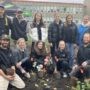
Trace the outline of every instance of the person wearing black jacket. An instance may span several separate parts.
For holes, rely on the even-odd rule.
[[[57,71],[61,71],[60,72],[63,77],[67,77],[68,74],[69,76],[69,71],[71,70],[69,66],[69,61],[68,63],[69,59],[69,53],[66,49],[66,46],[64,41],[60,41],[59,44],[59,46],[57,52],[55,54],[55,58],[57,67]]]
[[[69,64],[71,67],[72,67],[74,63],[75,55],[75,49],[77,45],[77,40],[78,32],[76,24],[73,22],[73,16],[71,15],[67,15],[66,17],[66,21],[63,26],[62,30],[63,36],[63,40],[66,42],[68,51],[70,52],[69,59],[70,57]]]
[[[24,13],[20,10],[19,9],[16,13],[16,16],[12,19],[12,23],[13,29],[11,31],[11,38],[16,41],[20,38],[24,38],[26,42],[28,40],[27,35],[27,22],[24,17],[23,14]]]
[[[30,58],[32,62],[36,62],[36,66],[35,67],[39,66],[40,65],[41,65],[43,69],[44,67],[44,60],[46,57],[46,52],[45,43],[41,41],[37,41],[34,48],[31,52]]]
[[[5,14],[5,10],[4,6],[0,5],[0,35],[1,37],[4,33],[5,34],[9,35],[9,31],[11,31],[8,29],[12,29],[11,21],[9,17]]]
[[[57,51],[58,45],[60,40],[62,40],[62,28],[63,24],[61,20],[60,21],[60,16],[58,12],[57,11],[54,15],[54,21],[49,25],[48,32],[48,40],[50,44],[52,57],[53,57],[53,54],[54,56],[56,49]]]
[[[73,76],[74,76],[78,78],[80,80],[84,80],[86,78],[90,78],[90,33],[85,33],[83,37],[83,44],[84,42],[83,46],[80,47],[77,54],[77,64],[76,69],[73,69],[72,77]],[[89,66],[89,67],[88,68],[88,66]]]
[[[78,58],[77,63],[79,65],[81,65],[86,61],[90,60],[90,33],[85,33],[83,39],[83,44],[84,42],[83,46],[80,47],[78,52],[77,55],[77,60]]]
[[[15,61],[14,63],[15,60],[12,50],[11,51],[9,44],[10,46],[10,40],[7,35],[2,35],[1,38],[0,53],[0,90],[7,90],[9,83],[14,86],[20,89],[24,88],[25,86],[25,84],[20,77],[16,74],[15,69]]]

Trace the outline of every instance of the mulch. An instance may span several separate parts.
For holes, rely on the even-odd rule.
[[[26,87],[24,89],[20,89],[23,90],[71,90],[71,82],[70,78],[57,78],[52,75],[48,76],[46,76],[42,78],[37,78],[36,81],[34,81],[31,79],[27,79],[23,77],[24,83],[25,81]],[[19,89],[14,88],[16,87],[10,86],[9,86],[8,90],[19,90]],[[32,77],[31,76],[31,78],[32,78]]]

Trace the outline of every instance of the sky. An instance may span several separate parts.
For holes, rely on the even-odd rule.
[[[72,3],[83,3],[84,0],[27,0],[30,1],[40,1],[53,2],[59,2]],[[24,1],[25,1],[26,0],[24,0]]]

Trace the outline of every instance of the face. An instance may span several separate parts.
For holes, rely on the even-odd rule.
[[[64,41],[60,41],[59,43],[59,47],[61,50],[65,49],[65,42]]]
[[[66,19],[68,23],[71,23],[73,19],[72,16],[68,16]]]
[[[83,40],[84,44],[86,44],[90,43],[90,34],[84,34]]]
[[[0,7],[0,15],[1,17],[4,13],[5,11],[6,10]]]
[[[18,46],[22,49],[25,49],[26,47],[25,39],[24,41],[23,39],[18,42]]]
[[[43,42],[39,42],[37,46],[39,48],[37,49],[42,49],[43,47]]]
[[[59,21],[60,20],[60,16],[59,13],[55,13],[54,15],[55,21]]]
[[[20,19],[24,18],[23,17],[23,14],[21,13],[17,13],[16,16]]]
[[[2,48],[8,48],[9,46],[9,40],[5,39],[4,39],[0,40],[0,41]]]
[[[37,13],[35,17],[36,19],[36,21],[40,21],[42,17],[43,16],[39,13]]]
[[[89,17],[87,16],[86,15],[83,19],[83,23],[86,24],[89,22]]]

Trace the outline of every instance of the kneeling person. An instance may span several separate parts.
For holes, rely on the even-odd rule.
[[[22,80],[15,72],[14,59],[12,50],[10,48],[10,40],[7,35],[2,35],[1,37],[0,52],[0,90],[7,90],[9,83],[17,88],[21,89],[25,87],[25,84]]]

